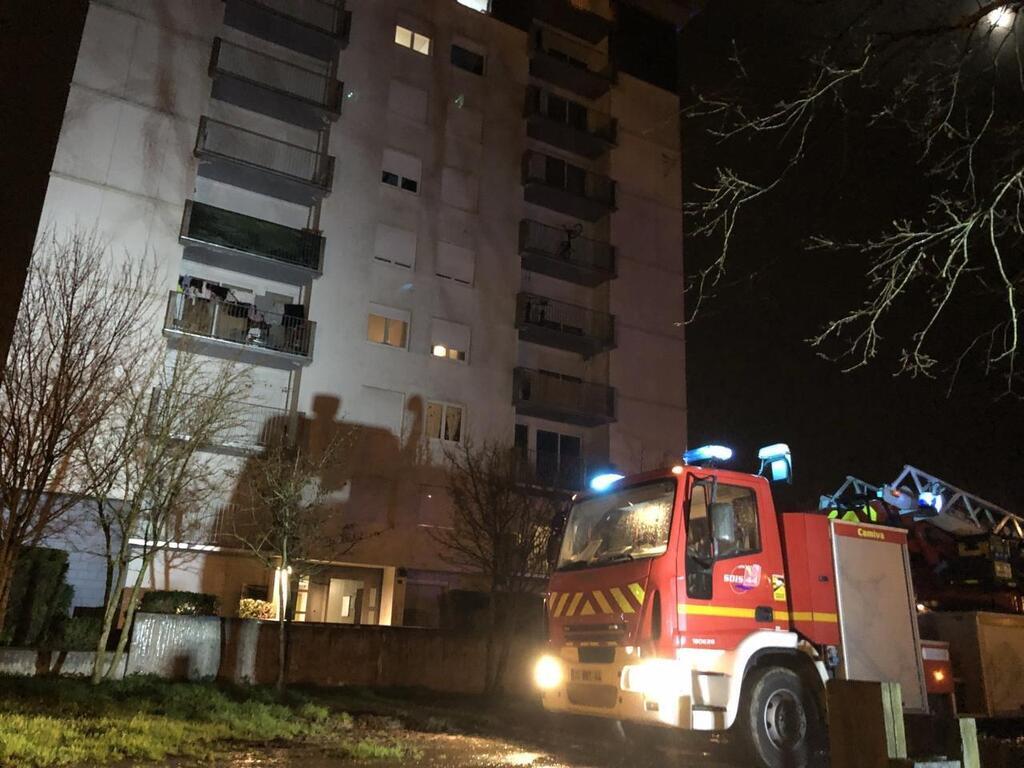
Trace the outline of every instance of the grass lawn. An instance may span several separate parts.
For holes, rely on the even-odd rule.
[[[121,761],[161,761],[170,756],[205,758],[220,752],[260,744],[314,743],[333,755],[358,759],[400,759],[407,755],[407,748],[386,733],[376,734],[356,727],[351,717],[335,708],[321,705],[308,695],[288,692],[282,700],[269,688],[227,686],[210,683],[176,683],[142,677],[95,686],[78,679],[0,677],[0,765],[29,768],[85,764],[99,765]]]

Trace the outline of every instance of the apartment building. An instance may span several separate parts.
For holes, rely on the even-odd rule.
[[[154,342],[252,366],[251,424],[221,450],[226,467],[241,468],[275,425],[300,423],[308,431],[358,430],[360,461],[335,494],[338,517],[359,526],[366,538],[293,587],[297,620],[428,625],[436,623],[438,598],[445,590],[475,584],[445,561],[431,532],[451,519],[441,470],[446,445],[504,441],[521,451],[544,486],[569,491],[582,485],[589,469],[611,465],[631,472],[668,463],[684,449],[686,413],[682,316],[683,272],[678,99],[673,92],[621,70],[611,52],[615,35],[629,35],[606,0],[91,0],[43,211],[43,226],[96,225],[120,259],[156,255],[165,291],[154,297]],[[228,614],[241,596],[267,597],[278,575],[270,572],[212,532],[206,541],[184,542],[147,577],[147,586],[215,592]],[[83,584],[91,561],[78,559]]]

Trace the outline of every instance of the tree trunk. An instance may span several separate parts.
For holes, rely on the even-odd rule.
[[[511,650],[512,641],[514,634],[518,605],[517,595],[510,593],[506,606],[506,614],[501,622],[500,630],[497,635],[498,639],[497,657],[494,674],[493,693],[502,691],[504,678]]]
[[[14,572],[14,568],[20,547],[5,540],[0,545],[0,634],[2,634],[5,622]]]
[[[484,693],[488,695],[494,692],[495,680],[495,644],[498,630],[496,597],[496,593],[492,590],[489,595],[488,616],[488,628],[486,640],[485,659],[485,670]]]
[[[118,565],[118,574],[116,586],[116,592],[111,592],[112,584],[108,584],[107,595],[104,605],[104,613],[100,637],[98,641],[91,679],[92,684],[97,684],[104,678],[103,661],[105,657],[110,635],[115,621],[127,578],[127,565],[122,556]],[[109,575],[113,573],[113,559],[108,559],[107,567]]]
[[[279,602],[278,611],[278,666],[276,682],[276,689],[279,694],[283,692],[285,685],[286,659],[286,617],[285,596],[286,592],[285,581],[287,571],[282,568],[278,575],[278,598]]]
[[[143,557],[140,566],[139,571],[133,584],[126,610],[124,626],[116,648],[105,675],[105,679],[113,679],[113,674],[124,654],[131,632],[133,620],[144,578],[155,553],[150,552]]]

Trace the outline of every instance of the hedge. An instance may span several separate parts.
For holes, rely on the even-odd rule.
[[[147,591],[142,597],[139,607],[140,612],[183,615],[206,616],[217,615],[217,601],[216,596],[209,594],[184,591],[164,590]]]

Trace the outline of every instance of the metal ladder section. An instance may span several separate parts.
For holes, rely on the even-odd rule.
[[[878,487],[850,475],[833,495],[821,497],[820,508],[824,509],[832,506],[849,491],[859,496],[881,496],[899,508],[902,514],[914,514],[914,520],[924,519],[949,532],[962,535],[982,534],[988,532],[1024,541],[1024,518],[910,465],[906,465],[893,483]],[[917,500],[922,493],[930,493],[942,498],[941,508],[938,512],[918,506]],[[910,505],[903,501],[907,490],[911,491]]]

